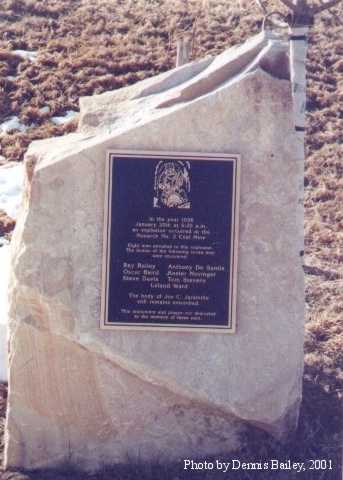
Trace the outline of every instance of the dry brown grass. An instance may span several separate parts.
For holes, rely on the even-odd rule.
[[[218,53],[228,46],[238,44],[261,28],[262,18],[254,3],[223,0],[208,0],[204,9],[200,0],[181,1],[155,0],[99,0],[95,2],[76,0],[4,0],[0,14],[0,122],[10,115],[18,115],[23,123],[36,125],[25,133],[14,132],[0,137],[1,153],[9,160],[20,161],[31,140],[63,134],[75,128],[75,123],[57,127],[50,122],[51,117],[72,109],[77,110],[79,96],[99,93],[135,82],[173,67],[175,58],[175,34],[197,18],[195,57]],[[322,14],[312,31],[308,59],[308,86],[305,179],[305,247],[304,258],[306,278],[307,322],[306,334],[304,400],[299,429],[292,445],[282,447],[263,434],[252,431],[243,455],[247,458],[287,455],[296,455],[299,459],[319,455],[339,461],[340,454],[343,383],[343,199],[342,127],[343,91],[343,27],[340,7]],[[177,467],[166,470],[157,466],[140,476],[117,469],[119,477],[104,473],[101,478],[183,478]],[[23,60],[12,53],[15,49],[37,50],[39,54],[35,63]],[[321,476],[305,476],[301,478],[340,478],[338,470]],[[34,478],[68,478],[67,473],[52,477],[45,473]],[[48,105],[51,112],[42,114],[38,109]],[[275,474],[272,478],[294,478]],[[187,478],[216,478],[212,477],[192,477]],[[232,478],[256,478],[246,476]]]
[[[15,223],[14,219],[13,219],[6,214],[6,212],[1,209],[0,210],[0,237],[3,236],[8,236],[12,231],[14,229]]]
[[[78,110],[78,100],[80,96],[95,94],[124,86],[169,69],[174,66],[175,52],[175,33],[189,26],[197,16],[197,36],[195,57],[201,57],[208,53],[216,53],[231,45],[238,43],[260,28],[261,18],[239,10],[237,6],[226,11],[225,1],[215,1],[210,10],[200,9],[200,2],[189,2],[188,9],[182,1],[169,2],[165,0],[112,1],[93,3],[79,0],[53,1],[5,0],[5,17],[1,24],[0,33],[0,119],[12,115],[17,115],[25,125],[31,125],[34,120],[38,126],[32,128],[16,142],[15,136],[10,140],[0,139],[3,155],[10,160],[21,160],[29,142],[36,138],[41,138],[43,130],[36,127],[47,127],[46,136],[51,136],[50,118],[71,109]],[[39,54],[35,64],[10,53],[17,49],[38,50]],[[50,106],[50,113],[44,116],[39,114],[39,109],[44,106]],[[64,134],[62,130],[53,134]]]

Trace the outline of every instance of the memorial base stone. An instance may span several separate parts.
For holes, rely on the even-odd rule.
[[[303,151],[294,131],[292,99],[288,68],[288,44],[264,32],[238,48],[231,49],[214,58],[209,58],[186,65],[130,87],[81,100],[80,126],[76,134],[32,143],[25,159],[25,193],[12,243],[12,274],[10,284],[9,392],[6,428],[5,467],[32,469],[68,464],[87,470],[95,470],[105,465],[133,460],[160,461],[227,453],[241,445],[241,435],[249,423],[258,426],[279,438],[285,438],[296,426],[301,394],[303,363],[304,292],[300,252],[303,248],[303,214],[302,209]],[[241,164],[237,296],[237,329],[235,334],[194,332],[132,331],[108,331],[100,329],[105,177],[105,163],[109,149],[240,154]]]

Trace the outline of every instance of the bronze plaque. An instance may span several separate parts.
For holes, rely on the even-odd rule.
[[[239,181],[239,155],[183,153],[109,151],[106,163],[106,178],[102,284],[102,328],[148,329],[155,330],[234,332],[235,327],[237,254]]]

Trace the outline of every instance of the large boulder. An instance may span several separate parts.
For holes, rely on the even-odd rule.
[[[262,33],[238,48],[229,49],[217,57],[194,62],[124,89],[82,99],[79,132],[67,136],[32,143],[25,159],[26,172],[25,193],[12,243],[12,274],[10,284],[9,396],[6,429],[5,467],[30,469],[56,466],[66,463],[89,470],[130,459],[159,460],[224,453],[239,447],[245,426],[250,422],[282,439],[295,428],[301,399],[304,308],[303,275],[300,253],[303,248],[303,211],[302,207],[303,151],[294,131],[291,88],[288,70],[288,45],[278,37]],[[140,331],[104,331],[99,328],[106,154],[109,148],[199,152],[223,152],[241,154],[240,212],[237,301],[237,333],[225,334]]]

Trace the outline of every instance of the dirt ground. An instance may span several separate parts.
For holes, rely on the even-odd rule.
[[[217,53],[230,46],[238,44],[261,29],[262,15],[254,3],[235,0],[182,1],[154,0],[103,0],[99,1],[63,0],[3,0],[0,9],[0,124],[9,117],[16,115],[27,128],[26,132],[14,131],[0,135],[0,163],[21,161],[29,143],[33,140],[62,134],[75,130],[77,119],[58,127],[51,121],[52,117],[62,115],[69,110],[77,111],[79,97],[122,87],[171,68],[175,62],[175,36],[196,22],[194,58]],[[297,458],[303,461],[313,458],[333,459],[334,470],[308,472],[299,478],[337,480],[340,476],[342,434],[343,356],[343,172],[342,152],[343,124],[343,28],[342,2],[339,6],[321,14],[311,32],[308,59],[308,85],[305,178],[305,237],[304,268],[306,275],[307,318],[305,352],[304,399],[297,434],[287,446],[281,446],[267,435],[252,429],[246,441],[246,448],[236,455],[249,460],[263,458]],[[180,466],[138,465],[128,468],[119,466],[94,478],[147,479],[218,478],[212,473],[208,474],[196,472],[184,474]],[[62,472],[29,474],[3,473],[3,479],[43,479],[86,478],[66,469]],[[288,472],[255,474],[242,472],[231,478],[244,479],[255,478],[292,479],[294,474]],[[36,61],[24,60],[13,50],[28,50],[37,52]],[[5,400],[0,401],[0,433],[3,426]],[[284,11],[282,5],[277,0],[268,2],[269,8]],[[5,386],[0,388],[0,398],[6,396]]]

